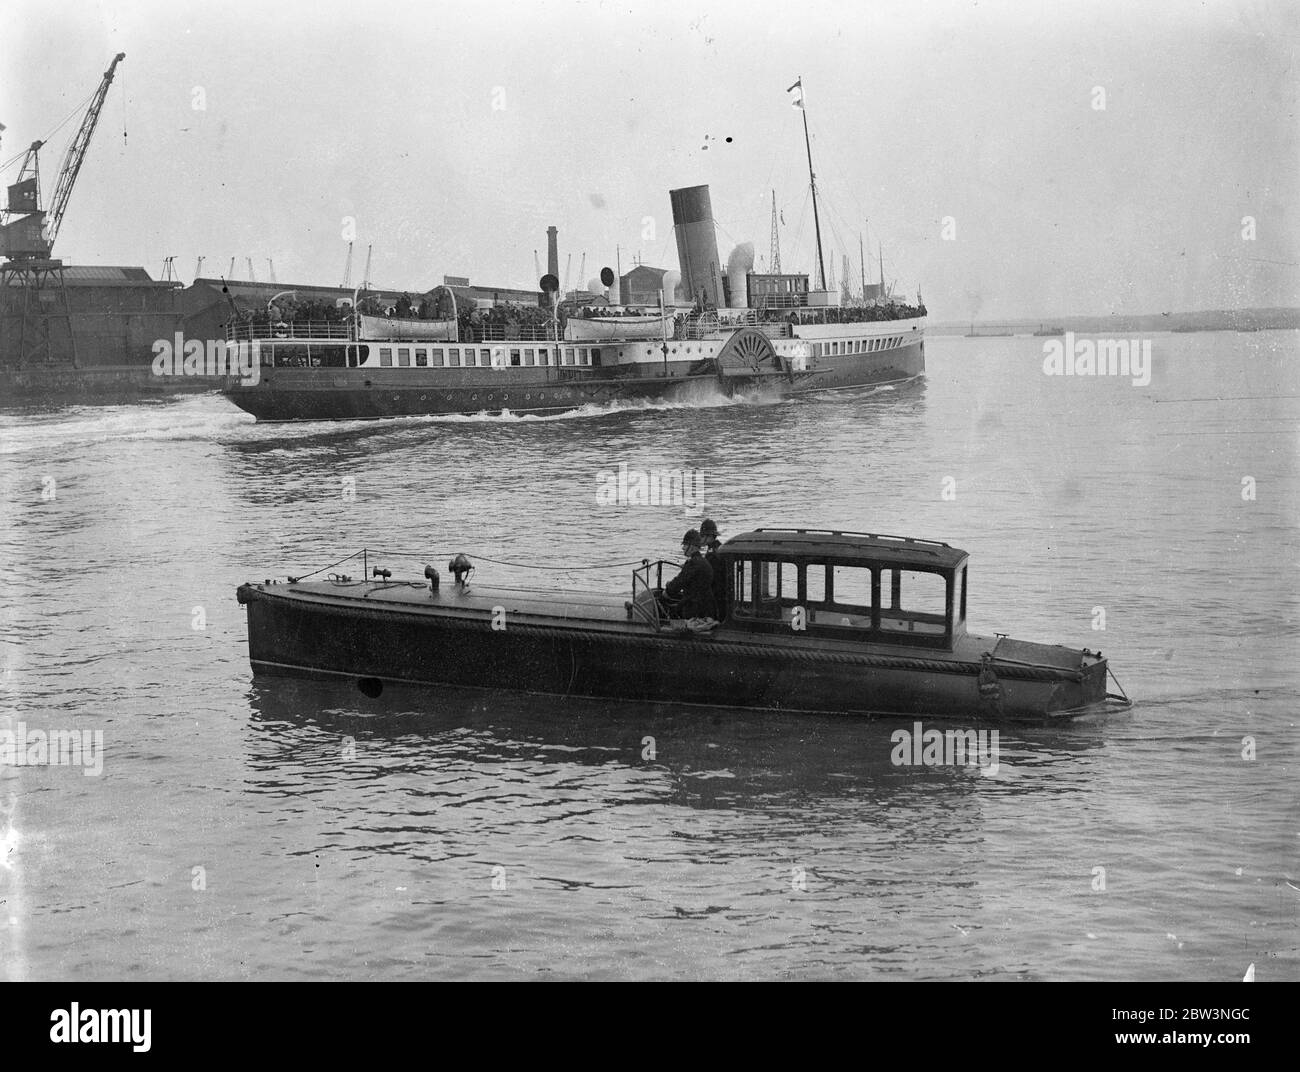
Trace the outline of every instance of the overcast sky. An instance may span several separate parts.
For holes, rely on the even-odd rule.
[[[369,3],[7,0],[0,48],[0,161],[47,134],[93,91],[115,51],[125,52],[54,251],[73,263],[142,264],[155,276],[170,253],[187,283],[201,254],[205,273],[247,277],[247,256],[263,280],[271,257],[279,282],[339,284],[345,270],[344,217],[356,218],[355,284],[372,243],[374,284],[424,290],[451,273],[485,285],[534,286],[533,250],[545,261],[545,226],[559,227],[562,278],[572,252],[571,285],[616,261],[676,268],[668,189],[710,185],[722,258],[743,239],[768,260],[772,189],[785,221],[780,237],[784,269],[812,270],[813,232],[800,113],[786,87],[803,76],[829,265],[851,253],[856,276],[859,233],[884,247],[885,277],[913,296],[919,286],[935,319],[1026,317],[1300,304],[1300,146],[1296,116],[1300,6],[1290,2],[1082,0],[1040,3],[741,0],[698,2]],[[42,197],[50,197],[74,118],[42,154]],[[1245,216],[1255,218],[1255,240],[1242,239]]]

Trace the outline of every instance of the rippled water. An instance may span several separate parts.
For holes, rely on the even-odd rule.
[[[1155,335],[1153,382],[1044,376],[1041,339],[929,339],[923,384],[783,403],[594,411],[547,419],[405,419],[372,423],[259,425],[215,395],[128,406],[9,409],[0,413],[1,554],[7,567],[1,727],[103,730],[103,776],[64,767],[0,767],[1,963],[11,978],[780,978],[784,977],[1181,979],[1300,978],[1300,818],[1296,805],[1298,340],[1295,333]],[[538,568],[479,564],[478,581],[626,590],[630,570],[574,567],[675,555],[681,532],[709,513],[729,535],[763,523],[853,528],[945,539],[971,552],[971,629],[1103,649],[1136,704],[1131,712],[1058,727],[1001,729],[998,771],[893,766],[890,723],[452,690],[388,690],[375,701],[346,686],[251,678],[238,582],[313,570],[364,546],[417,554],[379,558],[400,573],[459,550]],[[597,474],[619,466],[700,469],[703,508],[597,506]]]

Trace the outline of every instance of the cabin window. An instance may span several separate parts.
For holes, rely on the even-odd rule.
[[[799,604],[799,566],[793,562],[769,560],[743,560],[735,563],[732,588],[732,608],[735,615],[790,622],[793,614],[793,608]]]
[[[536,363],[534,350],[530,348],[524,350],[524,355],[523,366],[534,366]]]
[[[747,560],[740,560],[735,563],[735,574],[732,587],[733,595],[733,604],[747,607],[752,604],[753,596],[752,586],[753,574],[753,564]]]
[[[825,623],[828,624],[868,629],[872,627],[873,609],[875,603],[873,571],[869,566],[832,566],[831,586],[831,603]]]
[[[513,367],[517,367],[521,365],[521,351],[518,349],[510,349],[510,365]]]
[[[460,353],[459,349],[452,349],[445,352],[441,349],[436,349],[434,352],[434,364],[439,367],[444,367],[448,365],[460,365]]]
[[[398,348],[398,365],[401,367],[409,367],[411,362],[410,353],[410,348]]]
[[[598,348],[592,348],[591,355],[590,364],[598,367],[601,363],[601,350]]]
[[[415,365],[418,367],[427,367],[428,363],[428,351],[424,348],[417,348],[415,351]]]
[[[380,348],[379,352],[380,360],[380,365],[384,367],[391,367],[393,363],[392,352],[391,348]]]
[[[325,367],[338,368],[345,367],[347,360],[347,347],[341,344],[316,344],[309,347],[312,359],[311,363],[313,367]]]
[[[805,569],[805,602],[809,604],[820,604],[826,601],[826,566],[822,563],[809,563]]]
[[[574,348],[565,348],[563,354],[563,365],[568,366],[573,366],[575,358]]]
[[[774,561],[764,561],[759,564],[757,575],[759,588],[758,599],[760,604],[779,614],[780,605],[787,601],[792,605],[798,602],[798,567],[793,563]]]
[[[923,571],[895,569],[883,569],[881,573],[881,631],[918,633],[941,635],[947,630],[948,580],[943,574]]]
[[[479,352],[479,366],[488,367],[491,365],[491,350],[488,348],[481,348]],[[468,363],[472,364],[472,360]]]

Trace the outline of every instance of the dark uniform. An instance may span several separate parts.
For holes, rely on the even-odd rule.
[[[723,564],[717,552],[722,544],[716,539],[712,539],[708,544],[708,548],[704,555],[704,559],[709,566],[711,571],[712,580],[711,584],[715,609],[715,617],[721,620],[726,616],[726,581]]]
[[[713,573],[709,565],[697,547],[689,557],[678,575],[665,586],[665,593],[672,601],[680,600],[680,618],[717,618],[713,589]]]
[[[712,586],[717,620],[723,620],[728,612],[727,600],[727,587],[723,564],[718,553],[721,544],[716,523],[707,517],[701,524],[700,535],[706,550],[704,556],[712,571]]]

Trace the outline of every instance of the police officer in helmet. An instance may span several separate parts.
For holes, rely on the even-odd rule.
[[[705,549],[704,557],[712,572],[712,587],[717,618],[722,621],[726,615],[726,580],[718,550],[721,546],[717,525],[712,519],[705,519],[700,526],[700,535]]]
[[[716,619],[716,609],[714,601],[712,571],[701,552],[702,539],[699,531],[691,529],[683,536],[682,549],[686,561],[678,575],[665,586],[665,594],[675,606],[674,617],[685,619]]]

